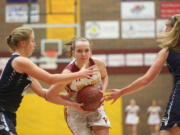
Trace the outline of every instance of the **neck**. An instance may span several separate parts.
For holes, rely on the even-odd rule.
[[[85,67],[89,67],[89,62],[83,63],[78,63],[76,60],[76,65],[80,70],[85,64]]]
[[[24,52],[23,50],[15,50],[14,53],[19,54],[25,57],[27,57]]]

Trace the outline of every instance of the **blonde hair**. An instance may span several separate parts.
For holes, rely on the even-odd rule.
[[[172,28],[170,32],[167,32],[163,34],[160,35],[164,37],[165,38],[163,38],[156,40],[162,44],[158,45],[162,48],[168,47],[169,49],[173,49],[177,51],[180,51],[180,14],[173,16],[169,19],[171,22]]]
[[[17,27],[19,28],[15,28],[7,38],[6,41],[8,45],[8,46],[11,50],[12,51],[14,52],[16,49],[18,45],[19,41],[28,41],[30,37],[30,35],[31,35],[33,31],[32,28],[26,27]]]

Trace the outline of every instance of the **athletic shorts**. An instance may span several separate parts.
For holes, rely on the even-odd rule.
[[[17,135],[15,128],[15,126],[11,120],[9,118],[7,113],[2,111],[0,111],[0,135],[9,135],[10,133],[11,132],[16,135]]]
[[[91,127],[94,126],[102,126],[110,128],[110,122],[106,115],[105,111],[103,106],[101,106],[95,111],[93,111],[86,114],[82,113],[75,109],[70,107],[66,107],[65,113],[66,117],[66,121],[68,125],[68,126],[74,135],[92,135]]]
[[[176,84],[174,89],[169,99],[168,105],[167,105],[165,113],[162,119],[161,127],[160,130],[167,130],[171,128],[176,125],[180,127],[180,83],[179,83],[177,84]]]

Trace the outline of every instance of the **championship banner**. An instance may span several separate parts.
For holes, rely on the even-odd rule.
[[[178,14],[180,14],[180,1],[171,1],[173,2],[167,1],[164,1],[160,2],[160,14],[161,18],[168,18],[173,15]]]

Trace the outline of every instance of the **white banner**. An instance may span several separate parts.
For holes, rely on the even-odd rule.
[[[87,21],[85,24],[85,34],[86,38],[93,39],[115,39],[119,38],[119,22],[117,21]]]
[[[135,54],[127,54],[126,57],[126,65],[129,66],[143,66],[143,54],[137,53],[133,53]]]
[[[157,53],[145,53],[144,56],[144,65],[147,66],[151,66],[154,62],[157,56]]]
[[[27,22],[28,18],[28,9],[27,5],[22,4],[16,5],[18,4],[14,5],[15,4],[11,5],[7,5],[6,8],[6,22],[9,23],[25,22]],[[39,5],[37,4],[32,4],[31,9],[31,22],[38,22],[39,20]]]
[[[109,54],[108,57],[108,64],[106,64],[110,67],[114,67],[125,66],[125,58],[124,54]]]
[[[154,2],[149,1],[145,2],[141,2],[135,1],[137,2],[122,2],[121,5],[121,15],[122,19],[154,19],[155,17],[155,8],[154,4],[155,6]]]
[[[128,39],[129,38],[154,38],[155,36],[155,25],[154,21],[122,21],[122,38]]]

